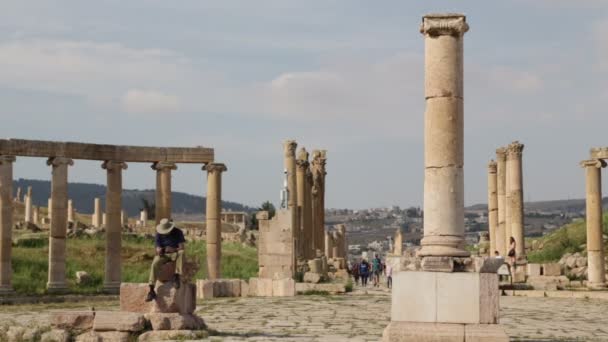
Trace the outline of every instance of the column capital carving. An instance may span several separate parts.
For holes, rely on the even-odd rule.
[[[595,148],[591,148],[590,152],[591,154],[591,158],[606,159],[608,159],[608,147],[599,147]]]
[[[285,157],[295,157],[296,150],[297,146],[297,142],[294,140],[285,140],[283,144],[285,155]]]
[[[497,162],[503,162],[506,160],[507,148],[503,147],[500,147],[496,149],[496,156]]]
[[[469,26],[466,21],[466,16],[462,14],[452,13],[445,13],[443,14],[428,14],[423,16],[420,31],[422,34],[430,36],[436,36],[447,35],[460,37],[469,30]]]
[[[52,166],[56,166],[65,165],[72,166],[74,163],[72,159],[71,158],[59,157],[49,157],[47,161],[47,165]]]
[[[493,160],[491,160],[488,164],[488,172],[491,173],[497,173],[497,162]]]
[[[154,170],[175,170],[177,169],[177,165],[175,163],[169,162],[160,161],[152,164],[151,167]]]
[[[222,163],[207,163],[209,164],[205,164],[202,168],[202,170],[209,172],[207,173],[219,172],[223,172],[227,171],[227,167]]]
[[[585,160],[581,162],[580,161],[580,166],[584,168],[591,167],[599,168],[599,169],[603,168],[607,166],[607,164],[604,160],[600,159],[593,159],[589,160]]]
[[[309,154],[305,147],[302,147],[299,152],[298,154],[298,158],[296,159],[303,161],[308,161],[309,159]]]
[[[115,161],[107,160],[102,163],[102,168],[108,170],[121,169],[126,169],[129,167],[128,166],[126,162],[119,161]]]
[[[524,144],[519,143],[519,141],[515,141],[513,142],[507,146],[507,156],[514,157],[519,157],[521,156],[524,149]]]
[[[3,164],[5,164],[15,162],[16,158],[15,156],[4,155],[0,155],[0,165]]]

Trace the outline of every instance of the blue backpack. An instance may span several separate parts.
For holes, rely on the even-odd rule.
[[[361,263],[360,266],[360,273],[363,274],[367,274],[369,270],[368,269],[368,264],[366,263]]]

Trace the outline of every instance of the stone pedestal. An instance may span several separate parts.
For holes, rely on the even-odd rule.
[[[52,203],[51,210],[52,214],[49,235],[49,264],[47,290],[50,292],[63,292],[67,290],[66,275],[66,238],[68,222],[68,200],[67,195],[68,173],[68,166],[73,165],[73,161],[68,158],[55,157],[48,160],[47,164],[52,166],[51,193]]]
[[[594,289],[606,288],[605,271],[604,246],[602,226],[602,194],[601,169],[607,166],[603,160],[588,160],[581,163],[582,167],[586,169],[586,207],[587,241],[588,267],[588,287]]]
[[[13,181],[13,163],[16,157],[8,156],[0,156],[0,295],[10,294],[13,293],[12,280],[12,268],[11,264],[12,252],[13,207],[12,191]]]
[[[207,171],[207,175],[206,220],[206,231],[207,261],[208,279],[213,280],[221,278],[221,220],[220,216],[221,212],[221,176],[222,172],[227,171],[226,165],[217,163],[209,163],[202,168]]]
[[[509,178],[509,201],[507,205],[511,208],[507,211],[510,215],[509,221],[511,234],[514,238],[516,243],[516,256],[518,260],[525,260],[524,220],[524,208],[523,185],[522,156],[524,145],[516,141],[508,145],[507,156],[507,165],[508,169],[507,174]]]
[[[496,248],[501,256],[506,257],[508,253],[508,245],[510,234],[511,233],[506,231],[506,153],[506,149],[503,147],[496,149],[497,173],[497,193],[498,223],[496,235]]]
[[[127,169],[127,164],[119,161],[107,161],[102,164],[102,168],[107,171],[106,208],[106,246],[105,269],[104,291],[111,293],[118,293],[120,289],[122,264],[121,260],[122,240],[122,224],[121,220],[122,206],[121,196],[122,192],[122,170]]]
[[[157,171],[156,179],[155,208],[156,212],[155,213],[156,225],[164,218],[170,219],[172,214],[171,189],[171,171],[177,169],[176,163],[164,162],[157,162],[152,165],[152,169]]]

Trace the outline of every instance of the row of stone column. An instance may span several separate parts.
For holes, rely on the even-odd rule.
[[[50,218],[48,276],[47,288],[49,292],[62,292],[67,290],[66,275],[66,242],[68,221],[73,218],[73,211],[67,195],[68,181],[68,166],[74,165],[72,159],[60,157],[50,157],[46,164],[52,167],[51,196],[48,209]],[[106,205],[105,212],[106,245],[104,291],[116,293],[120,289],[121,277],[121,268],[122,229],[125,216],[122,211],[122,170],[127,169],[127,163],[120,161],[104,161],[102,167],[107,173]],[[12,185],[14,156],[0,156],[0,293],[12,292],[11,243],[12,239],[13,213]],[[219,260],[221,256],[221,226],[219,222],[221,207],[221,172],[227,170],[223,164],[211,163],[204,167],[208,174],[207,214],[208,254],[208,264],[210,276],[219,277]],[[171,170],[177,169],[174,163],[159,162],[153,164],[152,168],[157,171],[156,208],[156,219],[171,218]],[[95,204],[94,225],[99,224],[100,202],[97,198]],[[25,197],[31,199],[31,195]]]
[[[516,255],[518,259],[525,259],[524,217],[523,177],[522,156],[524,145],[515,141],[505,147],[501,147],[496,150],[496,161],[492,160],[488,165],[488,217],[490,241],[490,251],[492,255],[496,251],[504,257],[508,254],[511,236],[516,240]]]
[[[310,156],[305,148],[301,148],[296,159],[297,142],[288,139],[284,144],[284,163],[287,174],[288,206],[292,214],[292,223],[294,238],[294,265],[298,258],[309,260],[315,258],[317,254],[325,252],[325,206],[325,202],[326,150],[312,150],[312,161],[308,161]]]
[[[328,259],[335,258],[342,258],[346,259],[347,255],[346,228],[344,224],[338,224],[333,232],[327,231],[325,233],[325,255]]]

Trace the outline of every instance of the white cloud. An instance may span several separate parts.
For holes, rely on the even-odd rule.
[[[122,103],[123,109],[127,112],[137,114],[174,113],[179,111],[181,107],[179,98],[173,95],[165,94],[161,92],[152,90],[131,89],[123,96]]]

